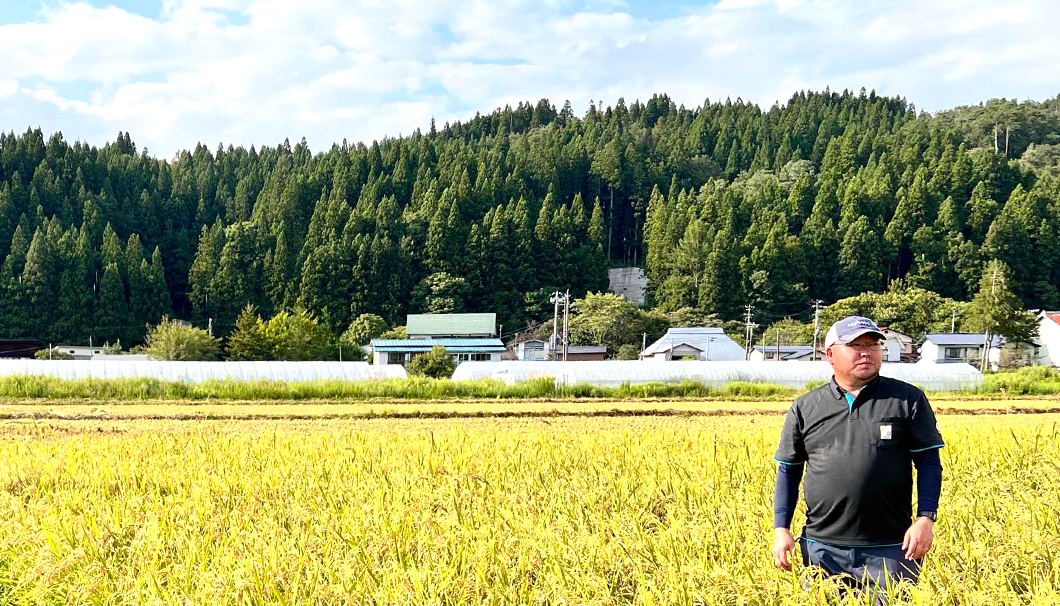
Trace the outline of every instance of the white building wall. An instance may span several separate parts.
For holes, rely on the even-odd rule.
[[[895,337],[889,338],[885,341],[886,353],[884,361],[891,362],[899,362],[901,359],[902,344],[900,338],[893,336]]]
[[[1060,367],[1060,325],[1048,318],[1044,318],[1040,321],[1039,332],[1039,341],[1042,345],[1039,356],[1039,363],[1045,365]]]
[[[925,341],[921,347],[921,355],[919,363],[938,363],[944,354],[944,350],[941,350],[938,345],[930,341]]]

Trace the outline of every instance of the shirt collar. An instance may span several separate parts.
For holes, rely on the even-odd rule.
[[[831,392],[837,400],[844,400],[846,391],[840,386],[839,386],[835,379],[834,374],[830,380]],[[880,376],[879,374],[862,387],[857,397],[859,397],[863,394],[871,393],[879,383]]]

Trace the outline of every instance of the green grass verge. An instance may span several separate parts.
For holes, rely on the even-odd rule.
[[[759,399],[790,399],[821,383],[813,383],[800,390],[769,383],[733,382],[720,387],[714,387],[690,380],[667,384],[657,383],[601,387],[585,384],[558,386],[546,377],[511,385],[488,379],[458,382],[446,379],[417,378],[362,381],[321,380],[296,382],[215,380],[202,383],[189,383],[148,378],[92,379],[69,380],[54,377],[12,375],[0,378],[0,398],[59,400],[83,399],[100,400],[241,400],[276,401],[339,400],[357,401],[378,400],[467,400],[483,399],[506,400],[594,398],[609,399],[638,399],[671,398],[742,400]],[[1012,372],[987,374],[981,387],[954,396],[1001,395],[1047,396],[1060,394],[1060,370],[1037,367]]]
[[[984,374],[983,384],[978,393],[999,393],[1011,395],[1060,395],[1060,369],[1038,366],[1023,368],[1012,371]]]
[[[446,379],[411,378],[359,382],[334,380],[288,382],[215,380],[201,383],[188,383],[147,378],[87,379],[70,380],[44,376],[13,376],[0,377],[0,398],[124,400],[376,400],[505,399],[580,398],[736,398],[791,397],[799,391],[771,384],[734,382],[719,388],[692,381],[667,384],[656,383],[613,387],[598,387],[584,384],[558,388],[552,380],[542,378],[511,385],[495,380],[454,381]]]

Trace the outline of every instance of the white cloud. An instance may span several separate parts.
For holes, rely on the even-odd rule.
[[[987,0],[918,0],[846,2],[835,0],[723,0],[662,18],[632,9],[622,0],[558,0],[546,2],[479,0],[163,0],[158,16],[143,16],[82,2],[45,4],[39,22],[0,26],[0,99],[4,99],[4,130],[36,125],[100,145],[119,130],[130,130],[137,142],[165,156],[201,141],[250,145],[306,137],[317,150],[342,139],[370,140],[425,127],[433,115],[440,124],[508,104],[548,97],[558,105],[568,98],[579,112],[590,100],[643,99],[655,92],[667,92],[679,103],[694,107],[706,99],[742,98],[768,106],[802,88],[874,88],[882,94],[900,95],[930,110],[997,96],[1050,98],[1060,90],[1060,43],[1050,30],[1060,19],[1060,6],[1045,0],[1013,0],[1002,6]]]

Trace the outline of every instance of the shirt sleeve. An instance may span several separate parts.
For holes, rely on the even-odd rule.
[[[798,409],[797,403],[793,403],[788,412],[785,419],[778,447],[774,456],[775,461],[784,465],[797,465],[803,463],[807,460],[802,433],[802,425]]]
[[[938,449],[929,449],[913,454],[913,461],[917,470],[917,484],[918,504],[917,513],[929,511],[938,512],[942,481],[942,467]]]
[[[774,528],[790,528],[798,499],[798,491],[803,473],[804,465],[787,465],[783,464],[778,466],[774,495]]]
[[[943,447],[944,443],[937,426],[937,421],[926,396],[921,391],[918,398],[914,401],[911,413],[909,450],[914,453]]]

